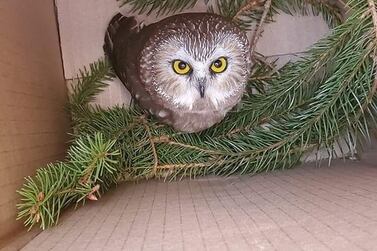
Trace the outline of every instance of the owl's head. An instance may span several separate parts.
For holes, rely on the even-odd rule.
[[[232,23],[217,15],[200,13],[171,17],[167,22],[162,22],[142,53],[143,62],[148,70],[142,74],[146,81],[150,80],[151,87],[160,98],[174,106],[191,110],[200,110],[204,106],[208,109],[219,109],[226,103],[237,103],[243,93],[250,69],[250,57],[248,40],[244,32]]]

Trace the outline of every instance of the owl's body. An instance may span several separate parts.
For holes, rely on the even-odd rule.
[[[118,76],[126,86],[136,101],[145,109],[163,123],[169,124],[177,130],[185,132],[197,132],[208,128],[222,120],[228,111],[234,107],[240,100],[244,91],[250,68],[250,57],[248,40],[245,34],[236,26],[218,15],[205,13],[187,13],[169,17],[159,22],[140,28],[133,17],[128,18],[119,14],[114,17],[110,23],[105,40],[105,50],[111,61]]]

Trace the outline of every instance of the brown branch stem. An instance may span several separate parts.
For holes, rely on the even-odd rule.
[[[168,137],[157,137],[159,138],[155,138],[152,140],[156,143],[164,143],[168,144],[182,147],[192,149],[210,154],[217,155],[223,154],[222,152],[206,149],[201,148],[193,145],[190,145],[174,141],[173,141]]]
[[[256,28],[251,40],[251,48],[250,52],[251,56],[253,56],[256,46],[261,34],[263,25],[264,24],[269,11],[271,6],[272,0],[266,0],[265,4],[264,5],[264,10],[261,18],[259,23]]]
[[[153,172],[156,173],[159,161],[155,145],[155,143],[152,136],[150,129],[148,125],[148,123],[142,115],[141,120],[145,128],[149,138],[150,143],[152,150],[153,157],[154,159]]]
[[[188,164],[172,164],[160,165],[156,168],[159,170],[173,169],[180,168],[198,168],[210,166],[210,165],[214,163],[192,163]]]
[[[259,2],[258,0],[249,0],[246,4],[239,9],[232,19],[234,21],[239,18],[239,16],[247,11],[249,11],[255,7],[256,6],[258,6]]]
[[[101,153],[94,157],[94,158],[90,164],[88,165],[84,171],[83,176],[80,178],[79,183],[86,184],[91,176],[96,166],[97,161],[102,158],[106,156],[107,153]]]
[[[370,9],[372,16],[373,23],[374,27],[375,35],[375,42],[377,45],[377,15],[376,6],[374,0],[368,0],[368,5]],[[373,57],[374,65],[375,69],[373,85],[370,94],[368,95],[368,99],[371,100],[375,94],[377,90],[377,53],[376,49],[375,49]]]

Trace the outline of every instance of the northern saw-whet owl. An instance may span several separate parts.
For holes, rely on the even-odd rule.
[[[199,132],[221,121],[225,116],[241,99],[247,82],[251,64],[249,43],[246,34],[238,27],[230,21],[216,14],[204,13],[188,13],[175,15],[164,19],[156,23],[141,28],[137,23],[134,17],[126,17],[119,13],[111,21],[106,32],[104,49],[110,60],[116,73],[139,105],[163,123],[170,125],[176,130],[184,132]]]

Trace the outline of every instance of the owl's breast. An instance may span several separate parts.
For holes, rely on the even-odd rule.
[[[234,107],[233,103],[237,103],[239,101],[234,99],[234,102],[223,104],[219,107],[214,107],[213,105],[209,105],[209,102],[204,99],[203,98],[203,102],[199,102],[191,109],[173,109],[172,117],[173,121],[172,126],[177,130],[185,132],[199,132],[208,128],[222,121],[228,112]]]
[[[199,112],[198,111],[194,112],[193,111],[189,112],[188,111],[174,114],[174,122],[172,126],[177,130],[184,132],[188,132],[191,133],[195,132],[199,132],[210,127],[219,122],[225,117],[227,111],[215,111],[211,111]]]

